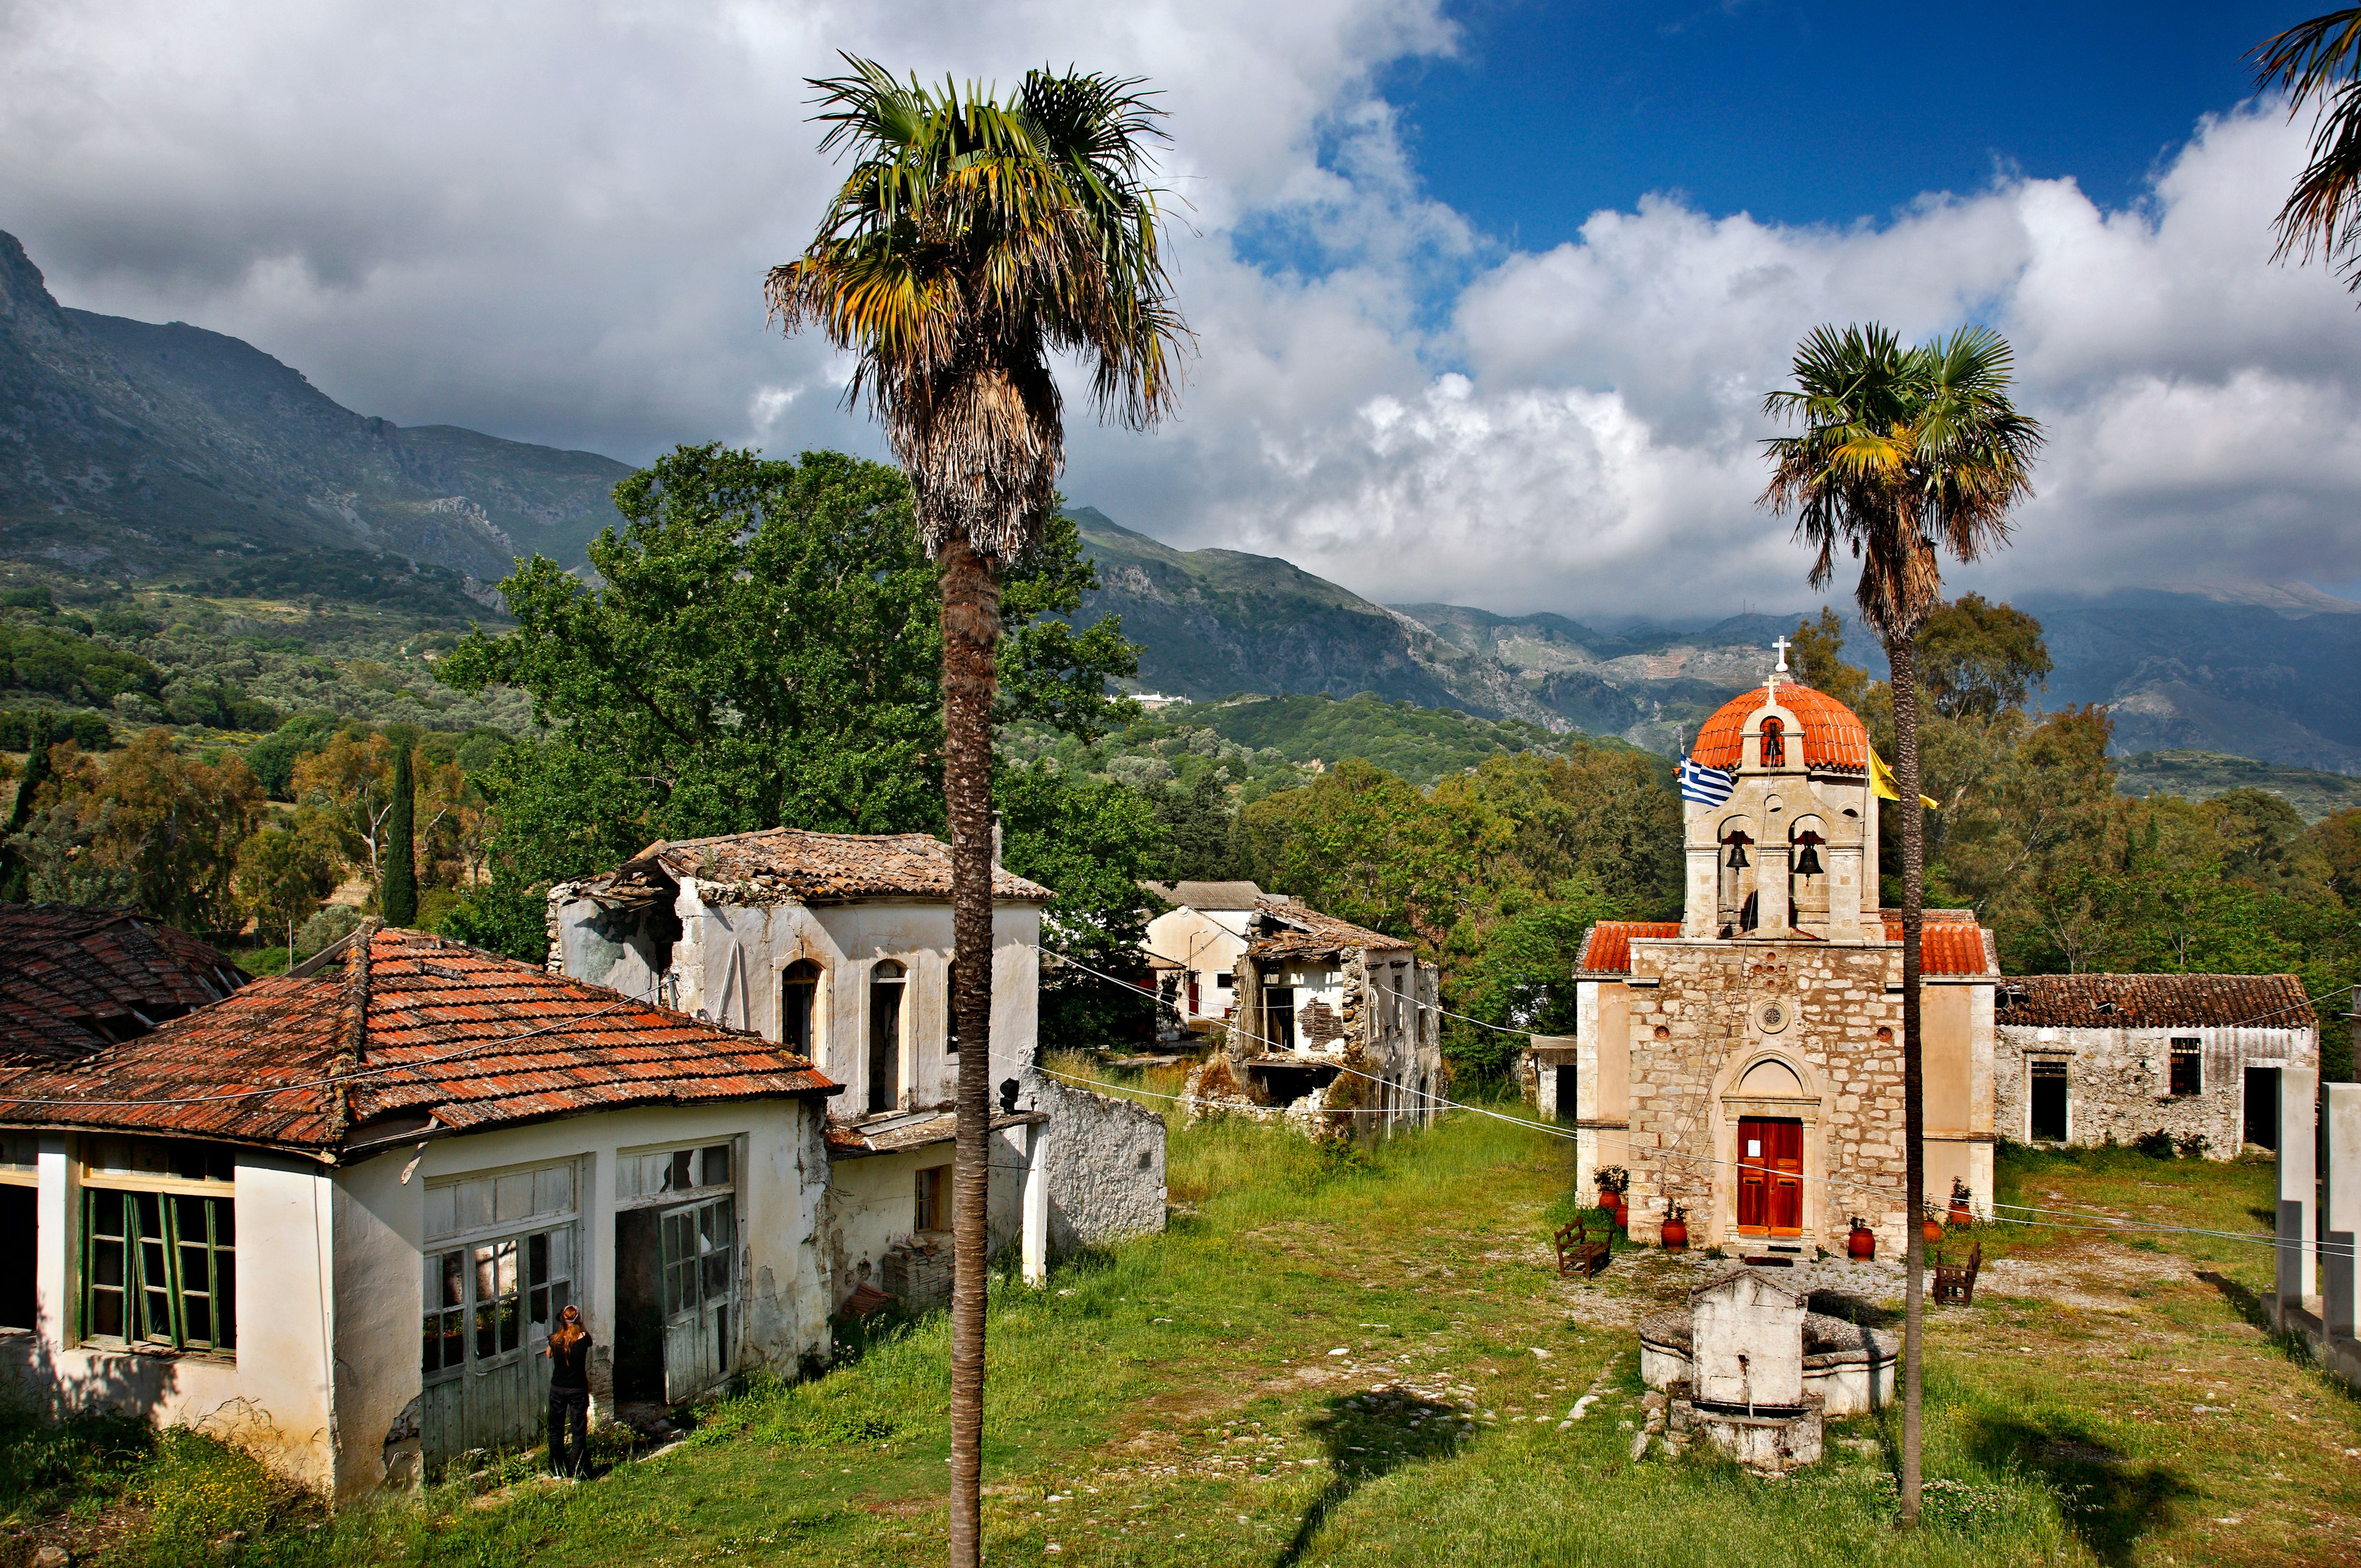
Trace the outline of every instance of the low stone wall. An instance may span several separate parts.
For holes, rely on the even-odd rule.
[[[1049,1251],[1065,1254],[1163,1230],[1166,1223],[1166,1125],[1161,1114],[1131,1100],[1104,1095],[1028,1069],[1023,1075],[1022,1099],[1051,1117],[1043,1131],[1049,1187]]]

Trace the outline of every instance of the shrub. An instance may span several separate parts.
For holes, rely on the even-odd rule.
[[[2138,1153],[2153,1159],[2170,1159],[2176,1157],[2176,1142],[2172,1134],[2163,1129],[2155,1129],[2142,1135],[2134,1140],[2132,1146]]]

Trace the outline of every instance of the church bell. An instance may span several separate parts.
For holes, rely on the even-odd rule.
[[[1741,870],[1745,868],[1751,863],[1745,852],[1743,840],[1734,841],[1726,863],[1730,870]]]
[[[1796,861],[1795,869],[1797,874],[1810,876],[1822,874],[1823,868],[1815,845],[1807,841],[1802,847]]]

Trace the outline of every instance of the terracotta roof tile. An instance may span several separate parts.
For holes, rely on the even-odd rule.
[[[1870,740],[1864,724],[1848,707],[1817,690],[1798,684],[1783,682],[1778,688],[1778,705],[1795,716],[1802,727],[1802,754],[1806,767],[1857,773],[1867,773]],[[1724,769],[1737,769],[1742,759],[1742,740],[1747,724],[1771,699],[1766,688],[1757,685],[1730,700],[1701,726],[1690,756],[1700,765]]]
[[[1318,957],[1355,948],[1397,949],[1411,947],[1410,940],[1382,933],[1318,912],[1299,902],[1266,894],[1256,900],[1257,914],[1251,929],[1259,928],[1268,933],[1248,946],[1247,954],[1257,958]]]
[[[1577,973],[1628,973],[1631,966],[1630,943],[1633,938],[1660,938],[1678,937],[1681,928],[1680,922],[1608,921],[1596,923],[1587,934],[1576,966]]]
[[[2318,1016],[2299,977],[2292,975],[2149,975],[2074,974],[2010,977],[2000,984],[1995,1017],[1998,1025],[2125,1028],[2221,1027],[2317,1028]]]
[[[1980,927],[1970,911],[1929,910],[1924,912],[1921,940],[1922,974],[1939,976],[1993,976],[2000,972],[1990,933]],[[1890,911],[1883,912],[1886,941],[1898,944],[1904,939],[1903,924],[1899,916]]]
[[[355,1007],[350,959],[308,978],[266,978],[138,1039],[107,1045],[73,1062],[23,1068],[0,1077],[0,1124],[88,1126],[208,1136],[329,1154],[399,1132],[473,1129],[611,1106],[838,1092],[809,1061],[763,1040],[420,932],[380,928],[370,941],[365,1026],[358,1061],[348,1059]],[[341,1078],[349,1103],[340,1111],[330,1078]]]
[[[810,905],[904,897],[947,899],[950,896],[950,846],[927,834],[861,835],[821,833],[784,828],[721,837],[660,842],[649,846],[614,872],[574,884],[592,897],[631,903],[652,900],[687,875],[713,887],[705,896],[710,901],[759,903],[790,899]],[[997,900],[1049,904],[1056,895],[1044,887],[995,867],[993,895]]]
[[[247,979],[226,957],[199,939],[130,909],[45,905],[0,905],[0,1060],[61,1060],[85,1054],[113,1039],[127,1038],[229,994]]]

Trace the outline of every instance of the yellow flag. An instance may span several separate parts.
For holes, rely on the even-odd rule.
[[[1872,747],[1870,751],[1871,771],[1873,795],[1879,798],[1897,801],[1901,799],[1896,783],[1888,766]],[[1922,795],[1919,799],[1926,809],[1938,809],[1938,802]]]

